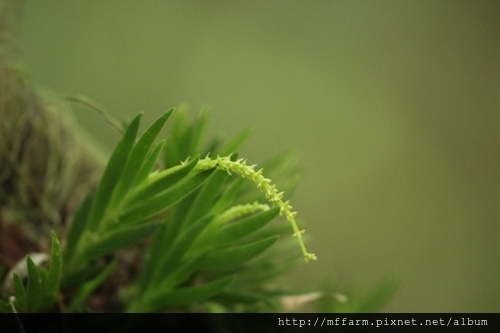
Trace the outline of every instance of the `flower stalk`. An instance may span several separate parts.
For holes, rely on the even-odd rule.
[[[294,211],[289,201],[283,201],[283,192],[279,192],[276,187],[269,178],[264,177],[263,173],[263,169],[255,170],[256,165],[247,165],[246,159],[239,159],[235,161],[231,160],[231,156],[224,156],[222,157],[218,155],[215,159],[208,156],[198,161],[195,169],[204,170],[214,168],[225,171],[229,174],[235,173],[246,179],[252,181],[256,186],[265,196],[271,205],[280,208],[280,215],[283,215],[288,220],[294,230],[293,237],[297,238],[305,260],[307,262],[317,259],[316,255],[307,251],[302,236],[306,230],[300,230],[295,219],[297,212]]]

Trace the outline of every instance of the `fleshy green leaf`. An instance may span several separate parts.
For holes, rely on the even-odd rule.
[[[156,272],[158,268],[158,263],[161,262],[164,253],[166,253],[171,244],[165,241],[170,221],[161,225],[155,234],[151,243],[144,258],[144,262],[138,278],[139,291],[143,292],[150,283]]]
[[[61,285],[62,285],[61,289],[65,289],[74,288],[79,286],[98,274],[102,270],[102,266],[98,264],[94,263],[90,263],[86,262],[84,266],[81,266],[74,270],[63,273],[62,278]]]
[[[122,174],[120,177],[113,194],[113,198],[111,202],[111,205],[115,204],[124,198],[132,186],[141,167],[145,159],[158,135],[163,128],[166,122],[173,111],[173,109],[171,109],[153,123],[145,132],[134,146],[128,157]]]
[[[14,289],[15,295],[17,307],[18,307],[18,311],[27,311],[27,293],[22,281],[20,277],[16,273],[13,275]]]
[[[221,196],[213,206],[211,211],[215,214],[219,214],[229,208],[238,194],[240,190],[242,185],[246,182],[246,179],[239,177],[234,180],[230,185],[221,195]]]
[[[42,296],[43,288],[42,281],[39,274],[37,267],[31,258],[27,255],[28,281],[26,292],[26,298],[28,309],[28,311],[36,311]]]
[[[108,163],[100,182],[91,211],[90,212],[87,228],[92,231],[97,230],[107,207],[116,185],[122,174],[125,164],[134,144],[135,139],[140,121],[141,117],[141,113],[133,119],[122,138],[116,147]]]
[[[154,289],[158,291],[168,292],[189,278],[199,269],[200,263],[204,260],[206,253],[203,253],[199,255],[185,260],[175,267],[174,271],[165,276],[160,279],[159,284],[148,284],[152,280],[155,272],[154,267],[150,269],[145,265],[141,271],[141,275],[139,281],[139,291],[140,295],[144,295],[144,290],[149,289],[149,290]],[[128,311],[131,311],[140,305],[141,300],[139,300],[139,305],[137,305],[134,300],[130,305]],[[139,298],[135,298],[136,301]]]
[[[52,250],[49,270],[48,271],[47,280],[46,280],[44,289],[48,304],[56,300],[58,295],[61,281],[62,269],[62,260],[60,248],[59,241],[55,233],[53,232],[51,233],[52,241]]]
[[[224,146],[219,153],[219,155],[224,156],[226,156],[234,153],[237,152],[250,135],[251,131],[250,129],[246,129],[239,134],[233,139]]]
[[[238,266],[255,257],[272,245],[280,236],[275,236],[242,245],[234,246],[216,250],[210,252],[207,257],[202,266],[203,268],[212,270],[219,269],[224,269]]]
[[[214,170],[206,170],[179,182],[167,190],[148,200],[137,205],[131,207],[122,213],[116,220],[121,223],[139,222],[165,211],[171,206],[179,201],[191,193],[204,183]]]
[[[149,176],[158,160],[158,157],[160,154],[165,145],[166,140],[161,140],[153,149],[148,155],[137,173],[135,181],[135,184],[138,184],[142,182]]]
[[[118,230],[108,234],[91,246],[87,247],[87,251],[85,253],[85,257],[88,261],[97,258],[102,257],[113,252],[127,248],[138,243],[153,233],[163,222],[154,221],[152,222],[121,228],[117,228]]]
[[[218,136],[212,138],[206,145],[200,155],[202,156],[206,156],[213,153],[217,153],[218,152],[223,140],[222,137]]]
[[[167,190],[188,175],[196,165],[198,158],[194,158],[193,160],[186,164],[175,166],[152,175],[135,189],[131,194],[127,201],[130,204],[142,201],[146,201]]]
[[[42,292],[43,290],[42,297],[43,298],[45,298],[46,295],[45,290],[46,283],[48,275],[48,274],[47,270],[43,267],[41,266],[37,266],[37,268],[42,286]],[[42,303],[43,299],[41,302],[42,305],[47,303]],[[49,305],[48,303],[47,305]]]
[[[197,195],[195,200],[191,206],[183,223],[183,225],[190,225],[194,221],[202,217],[208,213],[215,200],[219,194],[220,189],[221,189],[229,175],[225,171],[216,170],[204,184]]]
[[[210,117],[210,113],[209,109],[204,109],[200,114],[189,130],[190,139],[188,152],[191,153],[199,152],[201,149],[202,140],[205,132],[208,121]]]
[[[154,311],[160,311],[172,306],[182,305],[186,305],[205,300],[219,293],[231,283],[235,279],[231,276],[229,277],[225,277],[199,286],[195,286],[176,289],[167,293],[159,293],[148,297],[148,303],[153,310]]]
[[[117,263],[115,261],[110,264],[106,265],[102,271],[98,275],[92,279],[82,284],[76,292],[72,299],[71,303],[68,307],[69,312],[77,311],[81,310],[81,309],[88,298],[108,277],[115,270]]]
[[[165,255],[162,259],[161,266],[157,270],[155,277],[155,282],[162,278],[169,274],[169,272],[173,271],[182,258],[189,248],[194,242],[198,236],[203,230],[207,225],[212,217],[208,216],[197,221],[190,226],[185,229],[175,240],[173,244]]]
[[[258,259],[256,263],[252,262],[248,267],[246,266],[242,270],[238,276],[239,282],[248,285],[257,285],[262,284],[269,280],[278,276],[291,268],[303,263],[303,259],[299,254],[298,257],[295,257],[282,260],[278,262],[273,258],[275,260],[262,260]]]
[[[279,212],[279,207],[273,207],[271,209],[257,213],[242,219],[226,225],[221,228],[214,237],[214,242],[217,244],[224,245],[232,241],[234,241],[246,236],[257,230],[261,228],[278,216]]]
[[[187,118],[187,111],[185,107],[179,107],[176,113],[176,116],[171,127],[170,134],[165,147],[165,165],[167,168],[176,165],[181,161],[190,156],[189,149],[189,126]]]
[[[207,253],[206,252],[199,255],[193,257],[186,260],[179,264],[175,271],[171,273],[162,281],[158,287],[158,289],[163,291],[170,290],[184,282],[187,279],[197,270],[199,269],[201,263],[206,257]]]
[[[219,213],[204,231],[193,248],[193,251],[202,251],[209,248],[217,247],[221,247],[250,235],[268,223],[279,214],[279,207],[273,207],[273,208],[249,215],[251,213],[245,213],[246,217],[241,218],[235,221],[230,221],[233,223],[228,223],[223,219],[224,215]],[[237,208],[241,206],[236,206],[232,209],[237,211]],[[260,237],[259,239],[266,238],[264,237]]]
[[[65,264],[69,266],[72,260],[77,246],[84,231],[89,211],[91,207],[92,203],[92,195],[87,195],[87,196],[80,205],[75,214],[73,218],[72,223],[69,229],[66,240],[66,247],[64,248],[63,255]]]

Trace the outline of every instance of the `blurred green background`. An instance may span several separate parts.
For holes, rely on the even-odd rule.
[[[299,269],[293,277],[299,285],[333,284],[343,291],[354,285],[356,289],[367,292],[386,278],[398,278],[400,287],[383,310],[397,312],[500,312],[500,6],[498,1],[136,1],[129,0],[99,1],[28,1],[23,23],[21,57],[36,85],[66,95],[85,94],[107,108],[115,116],[125,118],[144,110],[146,124],[174,105],[188,102],[194,112],[208,104],[214,108],[210,132],[231,136],[250,126],[254,132],[242,155],[257,163],[289,148],[299,149],[305,174],[292,202],[307,225],[308,234],[312,236],[309,247],[320,259]],[[95,113],[78,108],[76,117],[110,150],[119,137]]]

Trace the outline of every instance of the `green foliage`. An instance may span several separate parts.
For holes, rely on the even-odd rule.
[[[62,268],[62,261],[61,252],[58,237],[52,232],[52,251],[50,261],[50,266],[48,270],[41,266],[36,265],[29,255],[26,258],[27,274],[27,285],[24,284],[18,274],[14,273],[13,277],[14,287],[14,293],[10,298],[11,305],[5,300],[1,300],[0,309],[3,312],[9,312],[13,306],[18,312],[37,312],[50,309],[57,301],[59,296]]]
[[[300,249],[306,261],[315,259],[314,255],[307,252],[291,206],[284,192],[280,192],[269,178],[264,177],[262,168],[257,171],[243,159],[237,159],[238,151],[248,136],[249,131],[244,131],[226,144],[217,138],[204,146],[204,134],[209,114],[204,110],[196,121],[190,121],[185,110],[180,109],[166,139],[156,142],[173,110],[169,110],[157,120],[137,139],[141,114],[130,122],[110,158],[95,193],[89,193],[75,213],[70,227],[66,234],[62,254],[56,234],[52,234],[52,254],[48,271],[27,258],[27,284],[17,275],[13,276],[14,295],[1,295],[0,312],[21,311],[44,311],[54,307],[58,299],[63,299],[62,311],[93,311],[91,298],[99,297],[123,311],[135,312],[186,311],[272,311],[281,309],[281,298],[290,296],[291,292],[272,286],[272,281],[300,262]],[[284,155],[266,165],[266,176],[279,174],[288,193],[297,185],[296,165],[291,155]],[[127,281],[109,294],[113,286],[113,276],[129,268],[130,262],[124,259],[135,252],[137,270]],[[275,220],[281,214],[291,223],[296,240],[290,237],[289,226]],[[110,309],[105,306],[98,311]]]
[[[191,311],[195,309],[231,311],[251,310],[258,303],[273,308],[282,292],[269,289],[268,282],[296,263],[297,251],[288,256],[289,248],[275,245],[282,234],[289,231],[272,222],[279,215],[285,215],[290,221],[306,254],[289,201],[282,201],[283,195],[270,180],[235,156],[250,132],[244,131],[226,144],[217,138],[204,147],[204,134],[208,119],[208,111],[204,111],[197,120],[191,122],[185,110],[180,109],[166,139],[157,142],[157,138],[174,110],[170,110],[157,120],[137,139],[141,116],[137,116],[129,123],[109,160],[95,193],[89,193],[75,213],[70,228],[65,235],[65,246],[61,254],[57,237],[53,235],[51,264],[48,271],[27,258],[27,284],[17,275],[13,276],[14,294],[0,298],[0,311],[11,311],[13,307],[8,297],[14,296],[15,311],[42,311],[52,308],[59,297],[65,297],[65,304],[61,311],[92,311],[89,299],[102,292],[106,284],[120,267],[124,251],[139,249],[142,255],[140,271],[117,294],[122,311],[143,312],[177,310]],[[247,201],[256,188],[245,185],[245,178],[253,181],[264,194]],[[286,176],[293,176],[293,167]],[[211,159],[209,153],[218,158]]]

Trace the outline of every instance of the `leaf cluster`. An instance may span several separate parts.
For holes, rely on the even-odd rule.
[[[30,256],[26,256],[27,276],[27,284],[25,285],[18,273],[13,273],[14,294],[10,296],[8,301],[0,298],[0,312],[9,312],[14,309],[20,312],[36,312],[45,310],[51,307],[58,301],[60,290],[60,284],[62,272],[62,259],[59,241],[55,233],[52,233],[52,251],[50,259],[50,267],[47,269],[42,266],[36,265]]]
[[[158,119],[137,139],[141,115],[136,116],[129,124],[111,156],[95,193],[90,193],[75,213],[70,227],[64,239],[62,254],[54,234],[51,264],[48,271],[27,258],[28,274],[26,288],[19,277],[15,278],[15,297],[0,302],[0,310],[39,311],[50,309],[60,298],[59,311],[93,311],[91,297],[114,298],[121,311],[140,312],[175,311],[254,311],[258,309],[279,309],[279,299],[285,292],[269,287],[270,281],[300,260],[298,251],[290,251],[290,241],[282,241],[268,250],[288,228],[287,224],[271,223],[280,212],[279,207],[270,207],[263,195],[253,195],[256,191],[241,178],[231,175],[217,167],[199,168],[200,154],[218,154],[230,157],[234,162],[249,132],[245,131],[227,143],[217,138],[204,147],[204,135],[209,113],[204,111],[194,122],[189,119],[185,110],[179,111],[166,139],[156,141],[172,112],[173,108]],[[115,296],[104,293],[117,271],[123,270],[124,260],[134,250],[139,253],[133,264],[139,267],[125,285],[114,289]],[[283,160],[271,162],[269,170],[278,170]]]

